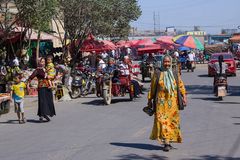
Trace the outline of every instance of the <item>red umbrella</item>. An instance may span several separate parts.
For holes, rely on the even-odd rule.
[[[171,36],[162,36],[156,40],[155,44],[159,44],[165,49],[170,50],[174,49],[179,46],[181,45],[179,45],[174,43],[173,39],[172,41],[173,37]]]
[[[85,52],[93,52],[91,51],[100,52],[107,51],[116,49],[116,46],[110,41],[105,40],[101,41],[100,41],[96,39],[95,39],[93,35],[89,35],[87,39],[83,42],[82,47],[81,46],[80,51]]]
[[[121,40],[115,44],[119,47],[130,47],[131,46],[130,41],[122,40]]]
[[[153,45],[142,48],[138,48],[137,52],[138,50],[138,55],[141,55],[145,53],[157,53],[155,52],[163,53],[164,51],[164,50],[160,45],[154,44]]]
[[[163,36],[159,37],[157,40],[156,38],[156,43],[160,43],[158,42],[163,43],[171,44],[171,45],[175,44],[173,40],[172,41],[173,37],[171,36]]]
[[[115,50],[116,49],[116,45],[112,42],[108,40],[104,40],[100,41],[103,42],[105,47],[106,48],[110,50]]]
[[[141,39],[137,41],[135,41],[137,42],[131,45],[133,47],[146,46],[150,46],[154,45],[154,44],[153,40],[149,38],[144,38],[146,39]]]

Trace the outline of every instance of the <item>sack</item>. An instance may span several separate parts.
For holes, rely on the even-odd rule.
[[[150,116],[151,116],[155,113],[154,109],[148,106],[147,106],[143,108],[143,112],[144,112]]]

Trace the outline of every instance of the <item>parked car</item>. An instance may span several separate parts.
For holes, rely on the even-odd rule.
[[[227,65],[228,63],[228,70],[227,68],[226,73],[227,75],[236,76],[236,63],[232,54],[233,53],[229,53],[226,52],[222,53],[213,53],[210,58],[208,64],[208,76],[212,76],[216,75],[216,72],[214,68],[212,67],[214,63],[218,62],[218,59],[219,55],[223,55],[224,59],[224,61]]]

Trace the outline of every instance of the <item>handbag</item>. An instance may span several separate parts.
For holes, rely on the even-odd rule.
[[[143,108],[143,112],[144,112],[150,116],[151,116],[156,112],[153,110],[154,109],[148,106],[147,106]]]
[[[150,116],[154,115],[154,114],[156,110],[156,98],[158,90],[157,83],[158,85],[157,81],[158,83],[160,76],[160,70],[156,70],[157,77],[155,87],[154,86],[155,89],[153,102],[151,101],[150,107],[149,105],[143,108],[143,112],[144,112]]]
[[[184,109],[186,106],[187,105],[183,103],[183,96],[180,91],[179,88],[179,82],[178,71],[177,66],[176,68],[173,72],[174,77],[177,83],[177,96],[178,100],[179,110],[184,110]]]

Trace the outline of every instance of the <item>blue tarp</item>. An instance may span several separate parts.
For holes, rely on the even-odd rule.
[[[181,46],[177,49],[179,50],[182,51],[187,51],[191,50],[189,47]]]

